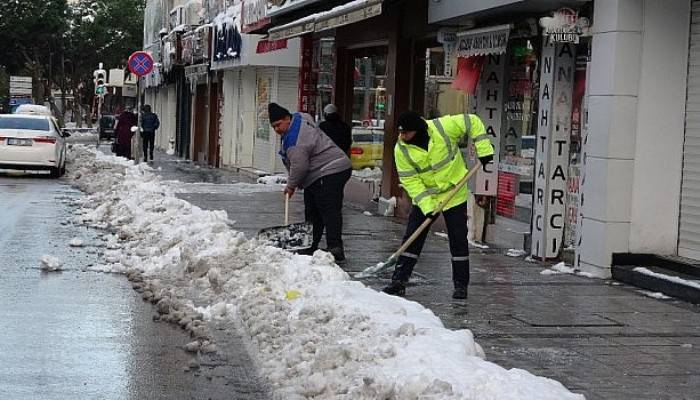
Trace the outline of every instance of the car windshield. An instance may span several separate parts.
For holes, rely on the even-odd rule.
[[[34,130],[41,131],[50,131],[50,127],[48,119],[41,118],[29,118],[9,117],[4,118],[0,118],[0,129]]]

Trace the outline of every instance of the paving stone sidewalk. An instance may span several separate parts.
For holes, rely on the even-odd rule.
[[[471,285],[467,302],[451,300],[451,275],[450,258],[447,239],[431,233],[416,271],[415,278],[407,290],[407,298],[418,302],[430,309],[451,329],[470,329],[486,352],[487,359],[507,368],[519,368],[560,381],[568,388],[591,399],[700,399],[700,307],[673,299],[661,300],[649,297],[635,288],[607,280],[590,279],[571,275],[542,275],[543,265],[505,256],[505,249],[471,249]],[[376,211],[347,204],[344,211],[347,264],[343,267],[352,274],[385,259],[399,247],[404,227],[404,220],[365,215],[364,211]],[[204,209],[225,210],[237,229],[252,237],[262,227],[281,225],[284,208],[282,193],[240,193],[218,189],[207,193],[201,185],[183,185],[184,189],[192,187],[192,193],[180,193],[180,197]],[[235,182],[252,182],[249,178],[231,171],[202,167],[159,153],[152,167],[165,179],[193,183],[205,182],[220,185],[222,189]],[[302,195],[293,197],[291,221],[301,221],[303,217]],[[378,289],[388,282],[388,276],[364,281],[367,285]]]

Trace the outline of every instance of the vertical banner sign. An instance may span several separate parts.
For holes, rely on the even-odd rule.
[[[551,43],[546,36],[544,42],[540,89],[535,176],[535,191],[532,233],[532,256],[543,259],[558,257],[563,242],[566,210],[565,198],[567,181],[571,127],[572,98],[574,79],[575,57],[575,46],[569,43]]]
[[[499,144],[502,121],[502,107],[504,92],[504,79],[506,59],[505,54],[486,55],[486,58],[480,80],[480,89],[478,95],[477,115],[481,118],[485,126],[487,134],[495,150],[493,163],[486,167],[487,173],[480,169],[476,175],[476,180],[473,192],[478,195],[496,196],[498,183]],[[470,152],[476,158],[475,150]]]
[[[301,63],[299,85],[299,97],[298,111],[314,115],[315,115],[315,83],[314,74],[312,66],[313,62],[313,36],[308,34],[301,37]]]
[[[439,29],[438,34],[437,41],[443,45],[444,55],[444,77],[453,77],[453,63],[456,58],[457,36],[456,31],[452,30],[444,29]],[[429,69],[429,65],[427,62],[426,65]]]

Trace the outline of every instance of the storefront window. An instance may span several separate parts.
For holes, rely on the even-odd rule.
[[[358,170],[368,168],[374,170],[380,177],[381,171],[384,143],[384,127],[387,103],[387,95],[385,86],[386,76],[386,48],[366,49],[354,56],[352,114],[352,134],[353,144],[351,150],[351,158],[353,169]]]
[[[499,214],[529,223],[532,212],[532,199],[537,127],[536,121],[538,98],[538,58],[531,40],[527,39],[518,39],[510,41],[507,55],[508,62],[506,73],[506,95],[503,108],[500,143],[499,180],[503,179],[512,182],[511,188],[515,196],[513,206],[507,209],[502,207],[496,209]]]

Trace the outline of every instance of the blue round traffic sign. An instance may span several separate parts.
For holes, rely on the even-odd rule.
[[[150,54],[142,51],[137,51],[132,54],[129,58],[128,63],[129,70],[136,75],[140,77],[148,74],[152,71],[154,67],[154,63],[153,59]]]

